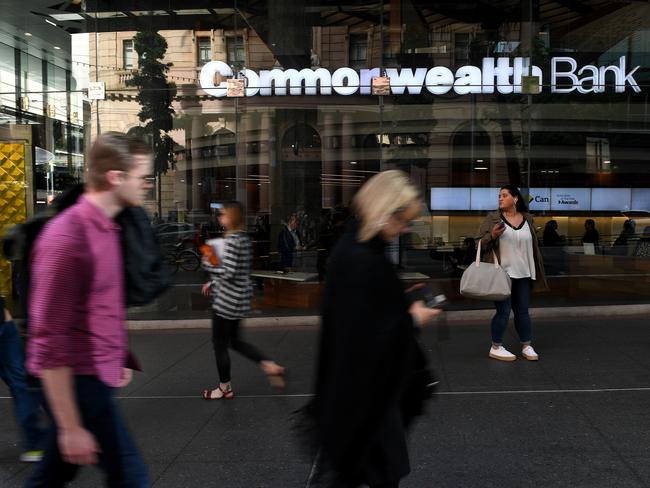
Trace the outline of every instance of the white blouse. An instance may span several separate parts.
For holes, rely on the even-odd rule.
[[[506,224],[504,233],[499,238],[499,248],[501,265],[510,277],[516,279],[527,278],[536,279],[535,264],[533,250],[533,240],[528,222],[524,220],[524,224],[518,229],[514,229],[510,225]]]

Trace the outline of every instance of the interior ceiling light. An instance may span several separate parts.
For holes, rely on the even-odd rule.
[[[66,21],[84,20],[84,17],[77,13],[64,13],[60,14],[50,14],[50,18],[51,17],[57,21],[63,22]]]
[[[58,46],[53,46],[55,50],[59,50],[62,49]]]
[[[45,22],[53,26],[57,27],[57,24],[52,21],[48,19],[45,19]]]
[[[32,37],[32,34],[29,32],[25,32],[25,36],[30,37]]]

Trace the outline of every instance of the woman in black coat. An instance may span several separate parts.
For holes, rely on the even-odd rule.
[[[440,311],[426,308],[420,300],[411,304],[392,264],[386,257],[385,247],[408,228],[410,221],[419,214],[421,204],[417,190],[411,185],[406,174],[399,171],[387,171],[372,177],[356,195],[354,205],[359,219],[352,223],[336,245],[329,260],[323,298],[323,313],[315,397],[310,407],[315,425],[318,454],[316,471],[325,472],[325,486],[351,488],[366,483],[373,487],[397,487],[400,479],[410,472],[405,429],[407,411],[412,411],[413,406],[404,404],[417,359],[416,327],[427,324]]]

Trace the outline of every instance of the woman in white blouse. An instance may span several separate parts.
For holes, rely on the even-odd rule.
[[[522,356],[528,360],[535,361],[540,358],[532,346],[532,328],[529,312],[530,289],[533,284],[547,288],[542,258],[539,248],[532,217],[529,213],[525,200],[516,186],[506,185],[501,188],[499,194],[499,209],[489,214],[480,227],[481,245],[483,255],[481,259],[490,263],[493,259],[493,249],[502,266],[512,280],[512,290],[511,297],[502,301],[495,302],[496,313],[491,322],[492,342],[489,357],[503,361],[514,361],[516,356],[503,347],[502,340],[509,319],[510,311],[514,311],[514,322],[522,347]]]

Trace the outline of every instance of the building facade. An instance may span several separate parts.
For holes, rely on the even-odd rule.
[[[642,2],[585,0],[571,1],[420,2],[415,0],[389,0],[380,2],[234,1],[206,7],[205,2],[148,2],[141,3],[89,1],[52,6],[45,1],[26,19],[2,26],[2,123],[0,129],[4,166],[23,158],[22,181],[3,183],[3,202],[10,189],[24,186],[8,205],[19,208],[9,225],[28,216],[71,181],[81,179],[85,149],[97,133],[116,130],[168,142],[148,205],[167,243],[196,232],[205,238],[220,234],[215,218],[220,202],[236,199],[245,204],[248,230],[255,244],[255,268],[259,283],[257,313],[314,313],[329,252],[349,216],[353,194],[372,174],[392,168],[407,172],[420,189],[426,205],[412,235],[395,243],[390,256],[407,276],[433,279],[460,309],[491,305],[460,299],[457,291],[469,244],[486,212],[496,208],[499,186],[515,183],[529,199],[542,242],[547,227],[553,227],[561,239],[542,243],[552,291],[535,299],[537,306],[647,303],[649,295],[650,190],[648,104],[650,56],[650,7]],[[152,306],[133,312],[133,316],[200,316],[208,306],[199,294],[200,272],[179,270],[173,290]],[[291,214],[299,217],[298,233],[305,249],[296,255],[292,268],[303,282],[267,277],[280,266],[276,239]],[[135,84],[150,69],[153,52],[165,53],[157,60],[167,66],[161,86]],[[139,116],[145,100],[162,107],[171,122],[160,125]],[[586,220],[594,220],[600,241],[583,244]],[[628,219],[635,229],[623,245],[615,244]],[[103,94],[95,95],[98,81]]]

